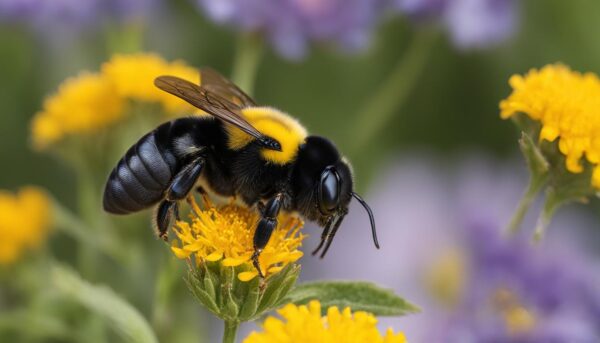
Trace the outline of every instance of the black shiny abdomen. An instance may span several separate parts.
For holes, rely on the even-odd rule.
[[[125,214],[138,211],[149,207],[161,200],[173,177],[178,167],[178,162],[169,149],[168,144],[160,139],[160,136],[170,129],[171,122],[162,125],[142,138],[130,148],[111,173],[105,187],[103,203],[104,209],[108,212],[116,214]]]

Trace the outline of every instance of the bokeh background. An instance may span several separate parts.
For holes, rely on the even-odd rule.
[[[369,18],[365,37],[359,35],[357,46],[338,46],[327,39],[310,39],[307,48],[293,45],[291,36],[278,41],[264,31],[264,51],[257,69],[254,96],[258,102],[280,108],[298,118],[313,133],[330,137],[354,164],[357,186],[375,210],[383,250],[377,251],[371,246],[366,215],[354,205],[326,260],[321,261],[306,254],[302,260],[304,280],[335,278],[367,279],[391,288],[423,308],[423,314],[382,320],[382,325],[405,331],[411,342],[477,342],[504,336],[495,331],[511,331],[503,314],[482,324],[474,320],[478,308],[489,308],[487,301],[473,299],[466,308],[457,305],[462,289],[479,292],[456,278],[467,278],[444,251],[471,251],[482,262],[489,243],[503,240],[496,235],[507,223],[527,183],[527,171],[516,142],[520,134],[511,122],[499,119],[498,103],[511,92],[507,82],[511,75],[560,61],[579,71],[600,72],[600,2],[591,0],[564,1],[554,0],[455,0],[461,7],[450,1],[397,1],[392,4],[366,0],[347,3],[364,11],[385,7],[376,18]],[[30,120],[61,81],[84,70],[96,71],[115,52],[154,51],[168,60],[181,59],[193,66],[208,66],[230,75],[242,30],[235,22],[236,16],[215,21],[220,9],[209,1],[112,1],[110,10],[93,1],[66,1],[0,0],[0,188],[13,191],[27,184],[42,186],[69,208],[77,208],[77,178],[72,168],[53,153],[35,151],[31,145]],[[163,266],[176,262],[150,232],[149,212],[138,215],[135,220],[115,219],[123,228],[121,247],[136,245],[141,258],[127,267],[104,259],[84,277],[91,283],[107,285],[145,315],[164,342],[215,341],[222,331],[207,313],[195,306],[181,281],[168,284],[168,301],[157,315],[155,299]],[[529,256],[521,241],[503,248],[507,257],[524,253],[523,262],[536,260],[530,271],[497,268],[517,279],[543,269],[536,284],[519,285],[524,303],[549,286],[544,280],[570,280],[566,275],[577,269],[574,284],[594,284],[598,276],[598,202],[594,200],[587,206],[575,204],[562,209],[549,229],[549,237]],[[75,305],[57,311],[56,320],[77,333],[73,338],[51,330],[23,333],[23,328],[6,319],[16,309],[32,306],[31,294],[45,287],[41,280],[10,283],[19,266],[2,273],[0,300],[0,338],[16,341],[78,341],[90,334],[89,343],[122,339],[107,326],[77,317],[83,310]],[[560,333],[558,342],[591,342],[600,340],[600,294],[590,288],[585,299],[570,300],[576,288],[571,283],[552,291],[557,304],[547,317],[541,309],[533,324],[525,319],[525,329],[543,325],[545,334]],[[393,106],[391,117],[373,128],[375,132],[359,145],[361,129],[380,119],[365,105],[411,50],[415,55],[398,85],[398,97],[405,97]],[[53,258],[78,268],[78,241],[56,230],[47,243]],[[319,230],[309,225],[306,252],[318,243]],[[523,226],[532,227],[536,214],[535,207]],[[250,6],[268,6],[268,1],[249,1]],[[441,282],[432,274],[440,264]],[[528,341],[546,342],[550,335]],[[598,307],[581,310],[584,302]],[[236,6],[234,1],[223,1],[224,6]],[[560,269],[553,258],[566,265]],[[306,0],[306,6],[320,3]],[[505,262],[514,267],[521,262]],[[416,53],[414,44],[422,45]]]

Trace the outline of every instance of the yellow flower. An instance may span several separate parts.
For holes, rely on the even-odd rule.
[[[370,313],[359,311],[353,314],[349,308],[345,308],[341,313],[337,307],[328,308],[326,316],[321,317],[321,304],[317,301],[311,301],[308,306],[297,306],[290,303],[278,311],[283,320],[273,317],[268,317],[263,324],[264,333],[252,332],[244,341],[244,343],[336,343],[340,342],[349,343],[406,343],[403,333],[394,333],[392,329],[388,329],[385,336],[381,335],[376,327],[377,319]]]
[[[34,145],[37,149],[42,149],[68,135],[75,134],[85,134],[99,130],[119,120],[123,114],[124,102],[118,95],[115,89],[109,81],[101,75],[83,72],[79,76],[68,79],[60,86],[57,93],[45,100],[43,110],[35,115],[32,124],[32,136]]]
[[[583,171],[582,159],[585,155],[586,160],[594,166],[592,183],[595,188],[600,189],[600,169],[598,165],[600,161],[600,79],[595,74],[589,73],[584,74],[570,70],[567,66],[558,64],[544,66],[541,70],[532,69],[525,76],[514,75],[510,78],[509,82],[513,90],[512,94],[500,103],[501,117],[508,118],[518,113],[523,113],[541,124],[540,139],[550,141],[558,140],[559,151],[566,157],[566,168],[573,173],[579,173]]]
[[[154,85],[154,78],[160,75],[174,75],[195,82],[200,82],[199,71],[179,61],[169,63],[157,55],[145,53],[128,55],[116,55],[103,65],[100,73],[82,72],[79,76],[68,79],[60,85],[57,93],[51,96],[45,101],[43,110],[36,114],[32,122],[32,137],[35,148],[43,149],[67,136],[77,134],[88,134],[99,131],[120,120],[127,114],[126,107],[127,100],[135,100],[143,102],[160,103],[170,116],[195,113],[202,113],[182,100],[158,89]]]
[[[6,191],[0,191],[0,265],[6,265],[14,263],[27,249],[36,248],[44,241],[50,226],[51,218],[50,200],[44,191],[35,187],[24,187],[16,195]]]
[[[162,104],[169,113],[193,113],[196,111],[193,107],[177,97],[160,90],[154,86],[154,79],[161,75],[170,75],[177,76],[195,83],[200,83],[200,75],[198,69],[193,68],[181,61],[176,61],[169,63],[159,56],[151,53],[138,53],[127,55],[114,55],[111,60],[103,64],[102,69],[102,73],[113,82],[120,96],[140,101],[151,102],[156,102]]]
[[[206,199],[207,208],[202,210],[192,197],[191,202],[193,211],[191,215],[191,222],[178,221],[174,230],[179,240],[180,247],[173,245],[171,250],[178,258],[183,259],[189,258],[194,254],[198,263],[205,261],[219,261],[225,267],[235,267],[245,264],[249,266],[250,271],[245,271],[238,274],[238,279],[242,281],[250,281],[259,274],[252,265],[251,257],[254,251],[253,246],[253,236],[259,217],[256,211],[239,205],[231,204],[216,207]],[[259,260],[262,271],[266,277],[279,271],[288,264],[296,261],[304,254],[298,250],[305,236],[299,232],[303,225],[302,220],[287,214],[281,214],[278,218],[279,224],[273,233],[268,244],[260,255]]]

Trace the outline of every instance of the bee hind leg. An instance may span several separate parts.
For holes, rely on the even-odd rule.
[[[180,221],[178,201],[185,199],[195,184],[201,173],[204,165],[204,157],[199,157],[191,162],[183,168],[180,172],[176,174],[166,192],[166,199],[160,203],[156,212],[155,221],[159,237],[166,241],[168,240],[168,229],[170,226],[173,216]]]
[[[174,213],[178,213],[178,207],[177,202],[167,200],[163,200],[159,205],[155,213],[154,223],[158,236],[165,241],[168,241],[168,229],[170,226],[172,215]]]

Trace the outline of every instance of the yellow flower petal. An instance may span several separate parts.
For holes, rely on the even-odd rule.
[[[247,272],[242,272],[238,274],[238,279],[241,281],[246,282],[251,280],[258,276],[258,272],[256,271],[251,271]]]
[[[213,262],[216,261],[220,260],[223,256],[224,255],[220,252],[215,252],[210,254],[205,257],[205,260]]]
[[[193,252],[189,251],[173,246],[171,246],[171,249],[177,258],[181,259],[185,259],[189,257],[192,253]]]
[[[326,316],[321,317],[321,304],[317,301],[312,301],[307,305],[297,306],[289,303],[277,312],[283,318],[269,317],[263,323],[263,332],[253,332],[242,342],[247,343],[270,343],[274,342],[285,343],[297,343],[314,342],[335,343],[339,342],[350,343],[405,343],[406,339],[402,333],[394,333],[392,329],[388,329],[385,336],[380,335],[376,325],[378,321],[372,314],[360,311],[353,314],[351,310],[347,308],[340,312],[336,306],[328,308]]]
[[[231,257],[223,259],[222,264],[223,266],[232,267],[238,266],[248,261],[246,260],[248,259],[240,258],[232,258]]]

